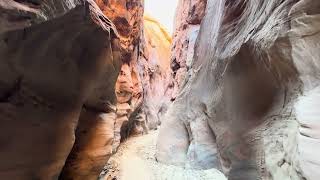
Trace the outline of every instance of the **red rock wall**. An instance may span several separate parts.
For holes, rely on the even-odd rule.
[[[160,116],[165,112],[170,101],[170,97],[172,92],[170,84],[171,75],[170,64],[170,52],[171,38],[163,27],[154,19],[148,16],[144,16],[139,42],[132,54],[131,61],[123,63],[121,70],[116,86],[116,92],[118,100],[117,109],[117,116],[115,124],[115,138],[113,146],[115,152],[122,138],[126,138],[130,135],[137,135],[147,133],[149,129],[156,129],[160,123]]]
[[[134,134],[140,134],[147,131],[148,128],[156,129],[160,122],[159,117],[165,110],[169,102],[169,98],[171,93],[169,84],[170,74],[169,59],[171,39],[165,29],[155,20],[149,17],[143,18],[143,1],[139,0],[115,1],[106,1],[96,0],[104,13],[114,22],[120,35],[120,42],[122,49],[122,58],[123,64],[116,86],[116,92],[118,101],[117,108],[117,117],[115,123],[115,132],[114,151],[118,146],[121,139],[121,135],[128,136],[132,128]]]
[[[173,36],[173,40],[171,52],[172,52],[171,59],[171,68],[173,72],[174,90],[172,95],[172,99],[175,99],[184,83],[183,82],[188,79],[188,72],[193,64],[194,48],[195,44],[199,31],[201,22],[205,14],[205,11],[207,0],[180,0],[176,11],[175,24],[175,28]]]
[[[143,22],[144,7],[143,0],[95,0],[98,5],[102,11],[115,25],[119,33],[120,37],[120,42],[122,49],[122,61],[128,63],[132,60],[135,51],[139,43],[140,38],[142,34]]]

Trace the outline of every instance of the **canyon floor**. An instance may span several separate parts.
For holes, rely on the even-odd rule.
[[[206,170],[202,170],[186,169],[186,168],[163,164],[156,161],[155,157],[156,145],[156,140],[158,135],[158,131],[152,131],[147,134],[142,136],[129,138],[126,142],[122,143],[117,153],[112,156],[104,170],[101,175],[100,180],[227,180],[222,173],[215,169]]]

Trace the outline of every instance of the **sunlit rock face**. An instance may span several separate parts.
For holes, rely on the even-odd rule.
[[[142,0],[94,0],[99,6],[102,11],[116,26],[120,36],[120,44],[122,48],[122,61],[129,63],[132,59],[139,43],[142,33],[143,23],[144,5]]]
[[[162,122],[157,147],[157,159],[162,162],[205,169],[212,168],[217,168],[223,171],[230,180],[259,179],[293,180],[298,179],[316,180],[319,176],[319,158],[316,150],[320,147],[318,141],[318,115],[317,102],[319,94],[319,63],[320,55],[318,51],[320,35],[319,23],[320,11],[320,3],[316,0],[273,0],[269,1],[259,0],[239,0],[235,1],[219,0],[207,0],[205,16],[202,21],[189,75],[178,96]]]
[[[141,53],[139,57],[139,66],[141,79],[143,83],[144,94],[143,109],[149,129],[155,129],[161,124],[160,120],[163,115],[167,110],[169,108],[171,95],[173,90],[173,86],[171,76],[172,72],[170,68],[170,57],[171,37],[163,26],[155,19],[148,15],[144,15],[144,42]]]
[[[65,1],[61,0],[49,1],[37,1],[33,0],[17,1],[0,1],[1,24],[0,41],[0,113],[1,129],[0,142],[1,146],[0,179],[59,179],[68,179],[70,173],[74,179],[93,179],[98,175],[109,155],[107,145],[110,140],[108,133],[110,115],[115,111],[110,104],[115,103],[116,99],[114,86],[120,69],[120,61],[117,47],[116,32],[111,22],[106,18],[93,1]],[[77,155],[81,154],[81,160]],[[88,164],[92,165],[89,170]]]
[[[112,20],[119,33],[119,41],[120,47],[119,52],[122,63],[121,69],[116,83],[115,90],[117,99],[115,116],[113,130],[112,153],[116,152],[122,140],[126,139],[129,135],[140,135],[146,133],[151,129],[156,129],[160,123],[160,117],[166,111],[169,104],[172,91],[170,61],[170,52],[171,38],[163,27],[154,19],[149,16],[144,16],[143,1],[139,0],[112,1],[107,1],[95,0],[105,15]]]
[[[155,20],[150,17],[143,17],[144,12],[143,5],[143,1],[139,0],[103,1],[101,0],[96,0],[99,6],[102,10],[114,23],[119,33],[121,49],[121,57],[123,64],[116,85],[117,105],[117,109],[115,125],[115,138],[113,146],[115,152],[123,138],[125,138],[131,134],[135,135],[145,133],[150,129],[155,129],[160,123],[159,116],[166,111],[171,92],[170,81],[170,50],[171,38],[163,27]]]
[[[131,55],[131,60],[128,62],[124,61],[116,86],[116,92],[118,101],[117,110],[117,117],[115,125],[115,131],[114,152],[119,145],[122,139],[127,137],[130,135],[137,135],[146,133],[151,129],[156,129],[160,123],[160,117],[166,110],[170,102],[170,98],[172,90],[171,84],[170,55],[170,51],[171,39],[166,30],[154,19],[148,16],[144,16],[142,25],[140,39],[138,40],[139,44],[135,46],[134,50]]]

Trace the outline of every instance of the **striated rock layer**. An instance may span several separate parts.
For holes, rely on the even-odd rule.
[[[0,138],[1,148],[0,179],[59,179],[87,179],[93,179],[97,177],[107,159],[111,155],[107,145],[110,138],[105,126],[114,111],[111,105],[116,99],[114,86],[120,69],[120,55],[117,50],[116,30],[111,22],[100,10],[93,1],[54,0],[42,1],[9,1],[0,1],[1,22],[0,45],[0,110],[1,132]]]
[[[320,2],[316,0],[273,0],[269,1],[259,0],[239,0],[235,1],[221,0],[208,0],[204,16],[194,50],[189,77],[182,86],[179,94],[163,120],[157,145],[157,159],[162,162],[204,169],[217,168],[221,170],[227,175],[229,180],[258,179],[292,180],[299,179],[316,180],[319,176],[318,172],[319,166],[318,157],[316,149],[320,148],[318,141],[318,115],[320,111],[316,109],[319,93],[319,63],[320,55],[318,51],[320,38],[319,33]],[[178,9],[178,17],[183,17],[182,13]],[[177,53],[185,53],[190,49],[180,52],[179,47]]]

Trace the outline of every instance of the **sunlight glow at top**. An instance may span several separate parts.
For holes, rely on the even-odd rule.
[[[175,12],[178,2],[178,0],[144,0],[145,6],[145,12],[150,15],[154,18],[158,20],[162,25],[166,27],[169,33],[172,34],[173,30],[173,26],[174,22]]]

